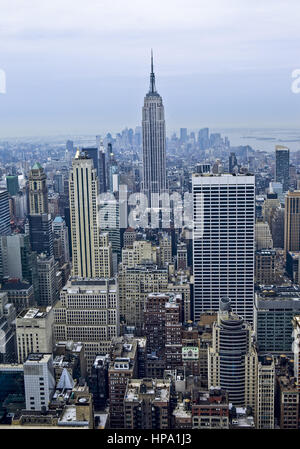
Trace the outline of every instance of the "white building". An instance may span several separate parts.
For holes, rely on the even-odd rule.
[[[47,409],[55,389],[55,381],[52,356],[51,354],[31,354],[24,364],[24,382],[25,392],[26,410],[34,410],[41,411],[43,406]]]
[[[233,310],[251,323],[253,318],[254,283],[255,217],[255,176],[220,174],[222,175],[200,174],[194,174],[192,180],[194,211],[193,251],[194,283],[194,319],[198,320],[202,312],[211,311],[218,311],[220,298],[224,296],[230,297]]]
[[[54,327],[53,329],[55,341],[68,341],[70,340],[83,342],[88,370],[91,366],[98,354],[108,354],[112,338],[118,336],[119,332],[119,306],[118,285],[116,279],[105,279],[71,278],[66,285],[61,291],[60,296],[60,300],[54,305]]]
[[[53,310],[51,306],[46,307],[25,309],[17,316],[16,323],[16,337],[17,343],[18,363],[24,363],[24,362],[30,353],[52,353],[52,334],[53,314]]]

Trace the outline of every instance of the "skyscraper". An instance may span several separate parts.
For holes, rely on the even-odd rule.
[[[289,182],[289,149],[286,147],[280,145],[276,145],[275,154],[276,152],[276,171],[275,178],[276,182],[278,182],[282,183],[284,192],[288,190]]]
[[[220,298],[227,295],[231,298],[233,310],[251,323],[253,316],[254,284],[254,251],[255,243],[254,239],[255,219],[255,180],[254,176],[231,175],[225,174],[215,176],[194,174],[192,178],[194,209],[194,229],[193,252],[194,280],[194,319],[199,320],[201,313],[207,311],[218,311]]]
[[[6,190],[2,190],[1,188],[0,193],[0,235],[8,235],[11,233],[10,220],[10,213],[9,206],[8,191]]]
[[[81,277],[99,277],[99,259],[97,250],[99,245],[99,232],[97,220],[97,208],[98,182],[96,170],[93,165],[93,160],[89,158],[78,149],[72,163],[72,169],[70,172],[69,185],[70,199],[71,233],[72,239],[73,275]]]
[[[30,354],[24,365],[24,380],[26,404],[26,410],[42,410],[43,406],[47,410],[55,388],[55,379],[53,365],[53,359],[51,354],[34,353],[36,354]]]
[[[99,277],[110,277],[112,273],[111,246],[106,233],[101,234],[98,219],[98,194],[99,188],[96,170],[93,166],[93,160],[89,158],[78,149],[72,163],[72,169],[70,172],[69,184],[70,196],[70,213],[73,267],[72,268],[73,276],[86,277],[92,278]]]
[[[7,189],[10,195],[13,196],[17,194],[19,190],[19,186],[18,177],[17,175],[7,175],[6,177],[6,181]]]
[[[43,168],[39,163],[35,163],[30,171],[29,176],[29,201],[30,215],[37,214],[48,213],[48,191],[46,183],[47,178]]]
[[[236,154],[233,152],[231,152],[229,158],[229,173],[233,173],[234,169],[237,165],[237,161]]]
[[[285,215],[284,222],[285,226],[284,233],[284,249],[286,254],[289,251],[300,251],[300,191],[296,190],[297,191],[289,191],[285,198]]]
[[[50,256],[54,255],[53,254],[53,241],[52,224],[51,215],[47,213],[43,213],[39,214],[29,215],[30,242],[32,251],[39,253],[45,253]]]
[[[151,195],[155,193],[163,193],[166,189],[166,143],[164,109],[162,98],[156,91],[155,82],[155,75],[153,69],[153,56],[151,52],[151,63],[150,86],[149,90],[144,99],[144,105],[142,113],[143,147],[143,190],[148,199],[148,206],[152,203]]]
[[[230,299],[225,297],[220,299],[220,310],[217,316],[217,321],[213,323],[212,340],[212,344],[208,351],[208,384],[209,388],[219,386],[228,392],[229,400],[235,406],[251,406],[254,413],[255,412],[256,398],[256,387],[257,353],[254,345],[252,342],[252,328],[243,318],[231,311]]]

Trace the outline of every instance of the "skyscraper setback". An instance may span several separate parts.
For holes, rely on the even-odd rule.
[[[164,108],[161,96],[157,93],[155,83],[155,76],[153,66],[153,56],[151,52],[151,63],[150,86],[149,91],[145,96],[142,114],[143,146],[143,190],[148,200],[148,205],[157,205],[157,199],[154,199],[153,194],[160,194],[166,191],[166,137],[164,113]]]

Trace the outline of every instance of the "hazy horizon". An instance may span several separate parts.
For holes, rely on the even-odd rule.
[[[102,134],[140,125],[143,100],[149,86],[150,48],[154,50],[154,66],[158,91],[163,97],[168,135],[183,126],[191,130],[206,127],[214,129],[232,128],[237,129],[294,129],[299,126],[300,112],[300,96],[291,91],[292,71],[300,67],[299,49],[300,45],[299,21],[300,5],[297,1],[267,0],[262,3],[256,0],[251,3],[237,0],[203,2],[194,0],[136,1],[88,1],[70,0],[43,2],[28,0],[25,4],[19,0],[2,0],[0,22],[0,68],[6,72],[7,93],[0,95],[0,138],[12,137]]]

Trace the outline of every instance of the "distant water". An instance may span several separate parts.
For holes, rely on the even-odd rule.
[[[225,135],[229,138],[231,146],[250,145],[255,150],[273,152],[275,148],[275,145],[282,145],[287,147],[292,151],[296,151],[300,150],[300,129],[262,129],[247,128],[243,129],[211,129],[210,132],[220,132],[223,138]]]
[[[220,132],[223,138],[226,136],[229,138],[231,146],[249,145],[255,150],[274,152],[275,145],[282,145],[287,147],[292,151],[300,151],[300,129],[282,129],[278,128],[274,129],[242,128],[210,128],[210,133]],[[96,146],[96,135],[61,135],[59,136],[55,136],[14,138],[0,139],[0,142],[5,140],[16,143],[24,142],[29,143],[48,143],[61,145],[65,147],[66,140],[70,139],[74,141],[74,146]],[[193,130],[197,134],[198,130]],[[190,128],[188,131],[192,131]],[[106,133],[102,135],[104,137]]]

